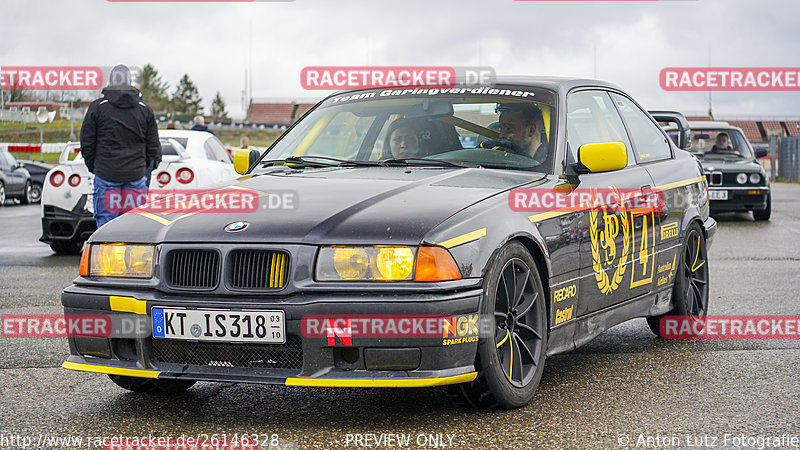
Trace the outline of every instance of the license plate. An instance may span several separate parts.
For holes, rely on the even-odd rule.
[[[728,191],[724,190],[710,190],[709,193],[709,199],[712,200],[728,200]]]
[[[153,338],[207,341],[242,342],[254,342],[272,344],[280,344],[285,343],[285,318],[284,311],[276,310],[245,311],[235,310],[189,309],[154,307],[152,313]]]

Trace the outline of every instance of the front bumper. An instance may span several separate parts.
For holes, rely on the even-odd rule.
[[[716,220],[710,217],[705,220],[703,225],[705,233],[706,239],[706,248],[710,249],[711,246],[718,227]]]
[[[763,210],[767,208],[767,200],[770,190],[769,186],[763,187],[764,186],[743,187],[739,186],[733,187],[709,187],[709,193],[716,191],[727,191],[728,200],[710,200],[710,208],[711,212],[744,212],[756,210]]]
[[[56,242],[81,242],[86,241],[97,228],[95,219],[92,214],[83,208],[76,208],[71,211],[53,206],[43,205],[42,230],[42,236],[38,239],[42,242],[49,244]]]
[[[415,299],[413,294],[389,295],[349,295],[333,294],[297,295],[260,301],[256,309],[252,303],[228,297],[180,297],[150,290],[130,292],[77,286],[73,285],[61,293],[65,315],[100,315],[112,317],[111,335],[88,337],[69,337],[70,356],[62,367],[71,370],[150,378],[277,384],[301,386],[358,387],[421,387],[470,382],[476,377],[474,364],[477,348],[477,337],[458,343],[443,337],[353,336],[351,342],[309,335],[302,330],[304,316],[367,316],[394,317],[414,315],[446,316],[477,315],[482,290],[476,289],[456,293],[426,294]],[[235,310],[246,309],[283,310],[285,315],[286,344],[221,343],[152,338],[152,306]]]

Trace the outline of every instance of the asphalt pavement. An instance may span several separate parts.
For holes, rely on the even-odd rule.
[[[587,345],[571,353],[549,358],[536,396],[528,406],[512,411],[476,411],[453,406],[442,389],[350,389],[304,388],[225,383],[199,383],[181,396],[131,394],[116,386],[104,375],[67,371],[59,367],[69,353],[64,339],[0,339],[0,447],[97,448],[104,438],[170,438],[191,437],[229,439],[246,434],[262,442],[262,448],[401,447],[522,448],[800,448],[800,340],[666,340],[654,338],[644,319],[636,319],[612,328]],[[710,253],[710,315],[800,315],[800,185],[773,184],[773,220],[756,223],[750,214],[718,215],[719,229]],[[40,241],[40,206],[8,205],[0,209],[0,314],[60,314],[60,292],[77,275],[78,256],[56,256]]]

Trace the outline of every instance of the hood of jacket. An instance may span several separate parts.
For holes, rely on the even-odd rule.
[[[140,101],[140,95],[139,90],[132,86],[128,85],[118,85],[106,87],[102,92],[105,98],[113,105],[119,108],[131,108],[137,105]]]

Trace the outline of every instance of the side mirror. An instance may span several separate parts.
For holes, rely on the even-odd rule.
[[[765,148],[759,148],[755,150],[755,156],[757,159],[765,157],[769,154],[769,150]]]
[[[237,149],[233,156],[234,168],[237,173],[242,175],[246,174],[248,170],[261,156],[259,151],[247,149]]]
[[[594,173],[614,171],[622,169],[627,166],[627,149],[624,143],[620,142],[609,142],[605,143],[585,144],[578,148],[578,166],[577,171],[580,173]]]

